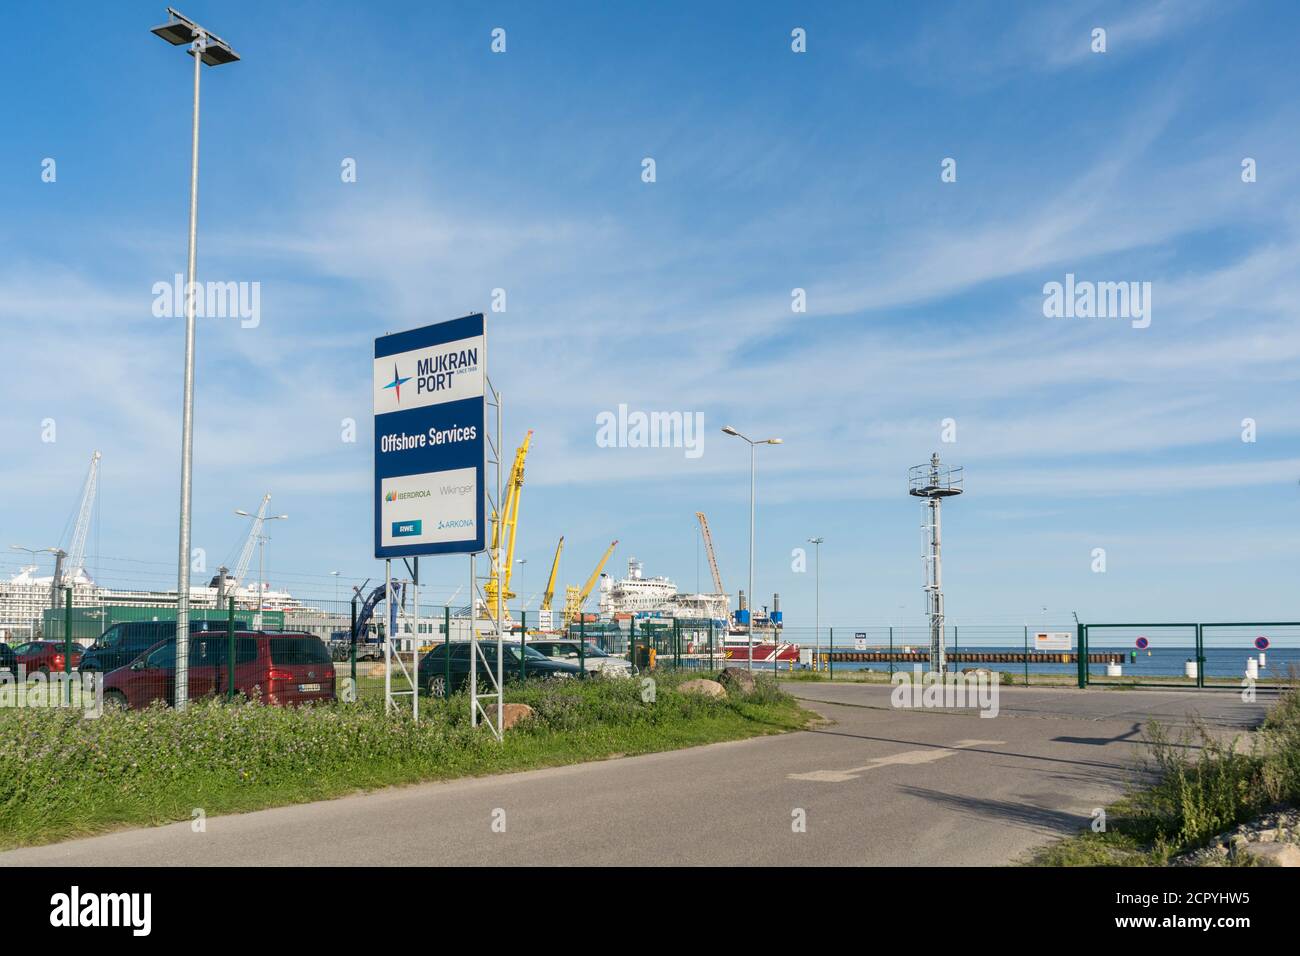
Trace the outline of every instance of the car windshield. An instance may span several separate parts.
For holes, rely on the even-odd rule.
[[[558,643],[553,646],[554,650],[552,656],[577,659],[580,654],[580,646],[578,642],[571,643]],[[605,657],[609,655],[593,645],[587,644],[584,653],[586,657]]]

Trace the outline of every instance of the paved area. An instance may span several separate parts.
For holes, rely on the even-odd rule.
[[[1268,698],[1247,706],[1234,693],[1003,688],[999,716],[989,720],[971,712],[906,711],[890,708],[888,686],[787,684],[829,722],[806,732],[554,769],[393,789],[344,799],[208,819],[206,833],[193,833],[187,822],[0,854],[0,865],[250,865],[374,864],[877,865],[993,865],[1007,863],[1036,846],[1086,826],[1092,809],[1113,800],[1141,776],[1143,726],[1150,718],[1185,727],[1196,717],[1224,734],[1243,730],[1261,719]]]

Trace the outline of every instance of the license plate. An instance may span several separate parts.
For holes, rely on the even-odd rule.
[[[319,692],[321,689],[321,684],[317,683],[310,683],[306,684],[300,684],[298,687],[299,692],[305,693],[314,692]]]

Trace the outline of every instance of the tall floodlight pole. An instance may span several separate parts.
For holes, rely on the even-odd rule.
[[[748,640],[747,669],[752,671],[753,659],[754,579],[755,531],[756,453],[756,445],[778,445],[784,443],[782,438],[772,438],[761,440],[751,440],[728,424],[721,429],[726,434],[740,438],[749,444],[751,451],[751,484],[749,571],[748,580],[748,617],[746,629]],[[774,656],[776,654],[774,637]]]
[[[190,572],[190,534],[193,401],[195,333],[196,255],[200,83],[200,62],[215,66],[237,61],[238,57],[227,43],[171,8],[167,8],[168,22],[152,29],[153,33],[176,46],[188,44],[190,54],[194,59],[188,258],[186,294],[186,331],[182,423],[182,449],[179,527],[175,707],[184,711],[188,702],[188,631]]]
[[[254,622],[254,630],[262,630],[265,585],[264,552],[265,542],[269,539],[261,530],[265,522],[276,520],[284,520],[288,518],[287,514],[262,517],[257,529],[258,551],[258,606]],[[239,516],[253,518],[257,521],[258,516],[238,508],[234,513]]]
[[[917,465],[909,469],[909,494],[923,499],[923,566],[930,627],[930,670],[941,675],[945,672],[944,620],[944,605],[942,589],[940,503],[942,498],[959,495],[963,490],[963,470],[961,466],[942,466],[938,453],[934,453],[928,465]]]
[[[813,543],[815,547],[815,643],[814,668],[816,668],[819,660],[820,648],[819,628],[820,606],[820,545],[825,539],[819,536],[807,539],[809,543]]]

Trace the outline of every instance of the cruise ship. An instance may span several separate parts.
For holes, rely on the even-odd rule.
[[[729,618],[729,597],[725,594],[703,593],[679,593],[676,585],[671,579],[661,576],[645,577],[642,562],[634,557],[629,559],[627,576],[618,581],[607,575],[601,575],[599,594],[599,614],[602,620],[616,620],[631,616],[653,616],[715,622],[719,628],[725,628]]]

